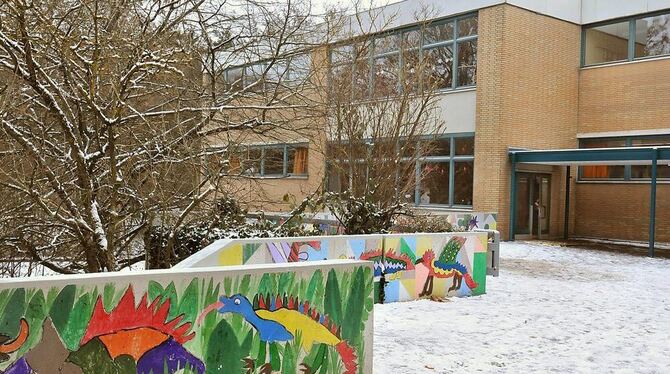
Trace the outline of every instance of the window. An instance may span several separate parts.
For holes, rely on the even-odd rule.
[[[626,19],[583,27],[582,42],[582,65],[590,65],[622,61],[631,61],[635,59],[665,55],[670,55],[670,12],[666,11],[660,13],[633,17]]]
[[[270,67],[268,62],[258,62],[241,66],[229,68],[224,73],[225,81],[228,89],[238,91],[252,84],[261,81],[257,85],[253,87],[252,91],[257,92],[261,92],[267,87],[275,87],[279,85],[294,87],[299,85],[305,82],[309,76],[311,64],[311,56],[307,53],[303,53],[287,58],[276,59]]]
[[[248,175],[268,177],[305,176],[308,174],[308,146],[301,144],[274,144],[263,146],[250,146],[243,151],[241,157],[242,173]],[[238,165],[241,161],[231,160],[231,165]]]
[[[441,90],[476,85],[478,15],[467,15],[450,19],[437,21],[423,28],[411,28],[383,34],[372,38],[372,43],[344,44],[333,46],[330,50],[331,72],[331,87],[347,87],[350,81],[354,88],[350,95],[355,99],[391,96],[405,90],[416,92],[436,89]],[[348,71],[352,76],[348,77]]]
[[[653,137],[635,138],[631,139],[631,146],[636,147],[670,146],[670,136],[651,136]],[[631,165],[631,179],[651,179],[651,165]],[[662,179],[670,179],[670,165],[665,165],[657,164],[657,178]]]
[[[417,204],[422,205],[439,205],[453,207],[472,207],[473,195],[474,171],[474,136],[444,136],[438,139],[424,142],[427,154],[419,160],[420,166],[420,178],[417,188],[419,198]]]
[[[444,135],[436,139],[428,139],[417,142],[400,141],[397,149],[403,157],[398,165],[395,180],[397,193],[401,194],[400,198],[416,205],[432,205],[448,207],[471,207],[473,199],[474,165],[474,137],[469,134],[467,136],[457,135]],[[348,189],[350,184],[349,174],[355,187],[363,185],[370,171],[365,169],[370,166],[363,157],[352,160],[346,160],[336,152],[351,143],[339,144],[332,142],[327,149],[327,190],[333,192],[341,192]],[[380,140],[373,142],[369,142],[366,149],[348,149],[347,154],[374,155],[376,147],[389,147]],[[420,146],[422,156],[417,158],[415,153]],[[416,176],[421,177],[415,184]]]
[[[609,24],[585,29],[585,65],[628,60],[629,26],[629,22],[620,22],[622,23]]]
[[[442,205],[449,205],[450,187],[450,162],[428,162],[422,164],[422,174],[419,205],[437,204]]]
[[[644,57],[670,54],[670,14],[664,14],[635,20],[636,40],[635,57]]]
[[[621,165],[591,165],[589,166],[584,166],[580,168],[580,175],[581,179],[588,180],[611,179],[623,179],[625,175],[625,166]],[[580,141],[580,148],[603,148],[624,147],[625,143],[624,139],[584,139]]]
[[[620,181],[643,180],[651,178],[651,165],[599,165],[597,166],[580,166],[579,171],[580,180],[611,180]],[[670,135],[663,136],[648,136],[608,138],[584,139],[580,140],[580,148],[601,148],[634,147],[670,146]],[[670,165],[657,164],[657,178],[662,179],[670,179]]]
[[[308,150],[307,146],[299,146],[291,145],[287,147],[287,173],[290,175],[308,175]]]

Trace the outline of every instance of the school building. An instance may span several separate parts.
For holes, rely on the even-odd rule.
[[[415,208],[437,214],[453,212],[497,212],[497,228],[505,238],[532,238],[587,237],[648,241],[652,235],[657,241],[670,242],[670,147],[670,122],[670,0],[639,0],[619,1],[577,0],[407,0],[375,10],[389,16],[389,24],[378,38],[383,48],[369,53],[369,91],[363,94],[378,98],[375,69],[388,69],[389,64],[403,64],[394,45],[409,43],[419,59],[442,56],[431,60],[439,87],[439,104],[446,127],[438,151],[417,161],[417,169],[428,167],[439,172],[428,173],[418,181],[413,201]],[[278,199],[287,192],[301,197],[319,187],[326,172],[324,156],[317,153],[311,140],[259,146],[259,178],[265,178],[264,188]],[[334,54],[342,50],[342,42],[329,47],[327,60],[334,75],[343,60]],[[428,9],[432,19],[420,25],[415,15]],[[400,42],[388,44],[388,38],[396,38]]]

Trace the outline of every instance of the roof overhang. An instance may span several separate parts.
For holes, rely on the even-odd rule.
[[[670,147],[623,147],[621,148],[601,148],[579,149],[534,150],[510,149],[509,154],[511,160],[516,163],[521,163],[551,165],[651,165],[655,158],[659,164],[670,164]]]

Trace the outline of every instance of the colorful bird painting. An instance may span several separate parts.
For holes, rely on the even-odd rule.
[[[352,347],[339,336],[339,327],[330,321],[328,317],[311,308],[309,302],[305,301],[300,302],[297,298],[289,297],[275,297],[256,295],[253,305],[244,295],[237,294],[232,296],[221,296],[218,301],[205,308],[198,319],[199,323],[209,313],[215,310],[220,314],[233,313],[241,316],[258,332],[260,341],[266,344],[281,343],[293,341],[299,333],[300,337],[300,344],[305,353],[309,353],[315,344],[322,344],[334,347],[340,356],[345,369],[345,374],[353,374],[357,372],[357,357]],[[303,373],[313,373],[313,369],[303,362],[302,366]],[[271,370],[269,365],[265,363],[260,372],[267,372]]]
[[[450,239],[443,248],[438,258],[435,258],[435,253],[431,250],[424,252],[423,256],[417,260],[417,264],[422,263],[428,270],[428,275],[424,284],[423,289],[419,296],[420,297],[433,295],[433,288],[434,278],[453,278],[453,283],[447,292],[454,290],[460,289],[464,278],[467,286],[472,290],[476,289],[478,285],[472,278],[466,266],[457,261],[457,256],[465,243],[466,238],[457,236]]]

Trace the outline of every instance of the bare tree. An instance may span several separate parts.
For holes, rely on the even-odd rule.
[[[310,4],[302,1],[270,2],[246,0],[43,0],[39,1],[9,0],[0,2],[0,123],[1,139],[0,190],[1,195],[0,250],[14,258],[41,265],[59,273],[112,271],[144,259],[142,250],[135,247],[143,231],[154,223],[170,223],[171,233],[167,249],[173,247],[176,230],[197,216],[221,181],[242,170],[230,167],[229,154],[239,139],[228,134],[270,134],[274,131],[296,131],[294,118],[304,112],[309,100],[299,79],[310,80],[308,76],[292,79],[289,63],[313,44],[306,36],[313,36]],[[219,168],[202,168],[202,159],[218,156],[222,159]],[[218,137],[228,138],[227,146],[214,150],[207,145]],[[235,76],[232,66],[241,66],[242,72]],[[260,69],[249,63],[262,60]]]
[[[434,59],[446,59],[450,56],[429,56],[420,58],[417,42],[422,36],[426,23],[418,20],[419,28],[403,34],[397,33],[384,33],[387,23],[371,21],[358,21],[360,30],[364,24],[378,27],[331,47],[331,81],[329,95],[329,129],[326,156],[328,163],[328,190],[332,192],[346,192],[348,197],[360,200],[358,206],[364,207],[369,202],[375,203],[385,221],[383,225],[373,224],[374,229],[390,224],[395,212],[404,212],[403,203],[414,201],[416,184],[423,171],[416,168],[417,160],[429,153],[434,146],[435,136],[444,132],[445,125],[441,118],[435,91],[436,83],[447,72],[434,71]],[[339,213],[345,216],[353,214],[352,207],[346,212]],[[359,223],[349,225],[343,222],[347,226],[366,226]],[[373,209],[368,206],[365,211]]]

